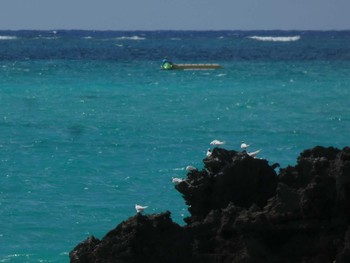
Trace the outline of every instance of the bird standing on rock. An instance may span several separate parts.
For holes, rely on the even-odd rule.
[[[206,154],[207,157],[210,157],[212,154],[211,150],[209,147]]]
[[[180,178],[172,177],[172,183],[176,184],[176,185],[186,180]]]
[[[143,206],[136,204],[135,203],[135,208],[137,212],[137,213],[141,213],[145,210],[144,209],[148,208],[148,206]]]
[[[242,142],[240,148],[241,146],[241,149],[245,150],[251,145],[249,145],[244,142]]]
[[[256,157],[256,156],[261,150],[260,148],[259,150],[252,152],[248,152],[247,154],[252,157]]]
[[[189,164],[186,168],[186,171],[189,172],[193,172],[198,170],[198,169],[190,165]]]
[[[215,139],[215,141],[214,139],[211,143],[210,141],[210,145],[218,146],[221,145],[225,144],[225,141],[220,141]]]

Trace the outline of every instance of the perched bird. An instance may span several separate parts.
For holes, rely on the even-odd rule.
[[[210,141],[210,145],[215,145],[216,146],[225,144],[225,141],[220,141],[215,139],[215,141],[214,139],[211,143]]]
[[[260,148],[259,150],[252,152],[248,152],[247,154],[252,157],[255,157],[261,150]]]
[[[148,208],[148,206],[143,206],[136,204],[135,203],[135,208],[137,212],[138,213],[142,213],[144,209]]]
[[[207,157],[210,157],[212,154],[211,150],[209,147],[206,154]]]
[[[189,166],[186,167],[186,171],[189,172],[197,171],[198,169],[194,167],[189,165]]]
[[[245,150],[251,145],[249,145],[244,142],[242,142],[240,148],[241,146],[241,149]]]
[[[177,184],[181,183],[182,182],[186,180],[180,178],[172,177],[172,183]]]

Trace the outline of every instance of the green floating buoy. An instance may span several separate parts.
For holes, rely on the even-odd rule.
[[[173,69],[171,68],[173,67],[172,63],[168,62],[164,62],[162,65],[162,69],[167,70]]]

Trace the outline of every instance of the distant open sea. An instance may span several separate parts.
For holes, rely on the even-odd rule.
[[[278,161],[282,167],[294,165],[301,151],[316,145],[342,147],[350,145],[350,31],[319,32],[315,31],[121,31],[58,31],[0,31],[0,262],[69,262],[68,252],[90,235],[100,238],[122,221],[135,214],[134,203],[150,206],[145,214],[171,211],[173,220],[181,224],[188,213],[184,201],[171,182],[171,177],[185,177],[187,164],[203,168],[202,161],[212,139],[226,140],[226,149],[240,150],[241,140],[251,144],[250,150],[262,149],[259,157],[267,159],[271,165]],[[218,63],[223,66],[220,70],[194,71],[160,70],[161,60],[166,57],[176,63]]]

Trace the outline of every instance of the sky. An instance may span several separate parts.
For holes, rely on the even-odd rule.
[[[33,29],[41,30],[70,29],[97,30],[277,30],[350,30],[350,0],[0,0],[0,30],[10,30]]]

